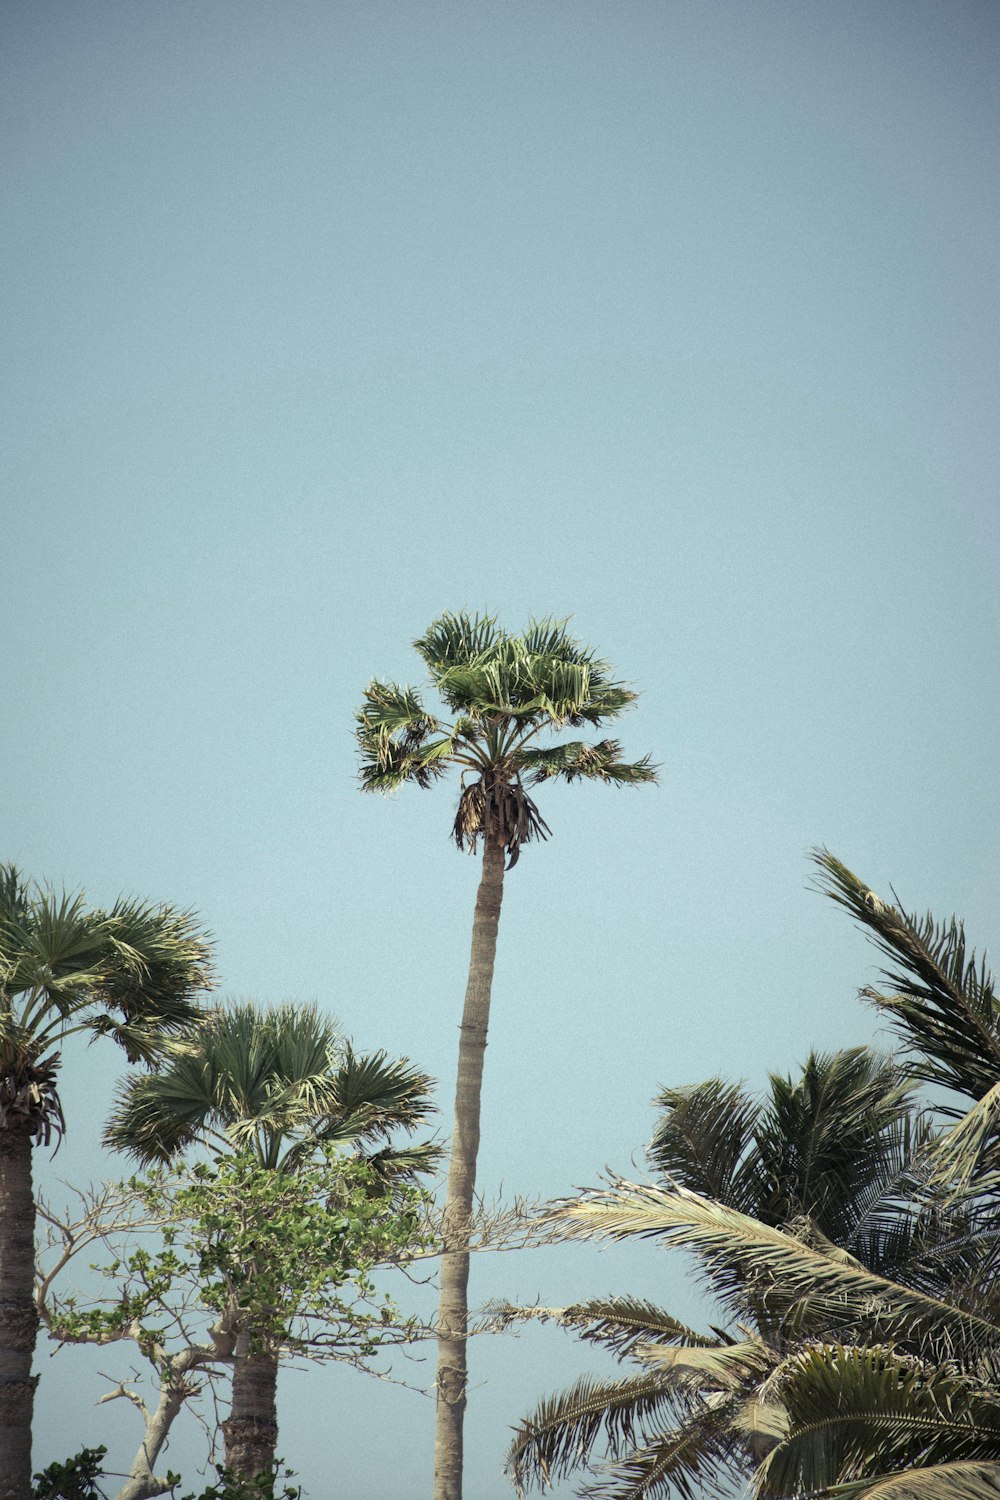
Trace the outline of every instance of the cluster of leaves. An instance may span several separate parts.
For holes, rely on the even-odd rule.
[[[105,1494],[97,1482],[103,1475],[103,1460],[107,1452],[106,1447],[101,1446],[93,1449],[85,1448],[64,1462],[55,1462],[33,1475],[32,1500],[99,1500]]]
[[[402,1322],[395,1303],[384,1293],[371,1312],[360,1305],[378,1299],[372,1276],[375,1266],[405,1262],[428,1243],[421,1228],[427,1196],[422,1189],[404,1182],[386,1183],[372,1163],[329,1148],[294,1174],[263,1170],[253,1154],[245,1153],[167,1167],[127,1184],[142,1210],[143,1236],[123,1254],[96,1268],[115,1290],[101,1305],[82,1306],[73,1298],[62,1299],[50,1317],[51,1332],[63,1342],[110,1341],[135,1325],[138,1345],[150,1356],[171,1339],[186,1294],[202,1308],[270,1345],[305,1351],[314,1339],[310,1324],[320,1323],[324,1347],[344,1346],[354,1356],[365,1358],[376,1351],[389,1324],[397,1336]]]

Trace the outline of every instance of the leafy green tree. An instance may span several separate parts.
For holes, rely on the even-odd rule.
[[[28,1500],[31,1486],[31,1425],[35,1380],[30,1374],[38,1321],[33,1299],[35,1213],[32,1186],[32,1148],[47,1144],[65,1128],[57,1084],[62,1044],[74,1032],[106,1037],[121,1046],[130,1062],[154,1061],[166,1036],[191,1023],[198,1013],[197,997],[212,980],[209,942],[189,912],[122,899],[109,910],[88,909],[82,895],[59,894],[31,883],[11,864],[0,865],[0,1497],[4,1500]]]
[[[500,629],[493,617],[448,613],[439,618],[414,644],[450,717],[444,721],[427,710],[417,690],[373,679],[356,719],[363,791],[386,793],[411,782],[424,789],[451,770],[459,770],[461,789],[452,833],[458,847],[474,853],[482,839],[482,872],[475,905],[469,970],[460,1033],[454,1124],[443,1226],[439,1313],[434,1500],[461,1500],[467,1372],[469,1237],[480,1134],[481,1087],[504,872],[516,863],[523,845],[550,833],[528,789],[551,779],[633,785],[656,781],[649,757],[626,763],[617,740],[540,742],[540,736],[569,729],[594,728],[618,718],[638,695],[614,677],[612,667],[570,636],[565,622],[542,619],[517,636]]]
[[[176,1475],[157,1473],[157,1463],[176,1417],[187,1402],[232,1364],[241,1335],[249,1331],[251,1346],[273,1349],[279,1356],[341,1360],[365,1369],[379,1352],[415,1336],[390,1297],[377,1294],[371,1274],[378,1265],[401,1264],[424,1248],[425,1192],[398,1180],[389,1186],[378,1167],[331,1144],[290,1172],[269,1169],[250,1151],[156,1169],[153,1175],[83,1196],[83,1217],[69,1223],[44,1208],[54,1262],[39,1284],[39,1307],[51,1337],[64,1344],[110,1345],[130,1340],[153,1370],[158,1400],[148,1403],[134,1383],[122,1383],[103,1398],[125,1397],[143,1416],[144,1430],[131,1470],[115,1500],[147,1500],[175,1488]],[[84,1301],[58,1292],[59,1278],[73,1258],[97,1245],[108,1256],[99,1264],[108,1291]],[[235,1477],[256,1495],[259,1475]]]
[[[333,1024],[312,1006],[281,1006],[267,1009],[245,1004],[222,1008],[180,1044],[157,1074],[129,1079],[122,1088],[107,1133],[107,1143],[146,1163],[168,1161],[195,1144],[205,1147],[215,1156],[217,1175],[234,1150],[266,1174],[256,1190],[254,1215],[244,1223],[238,1189],[220,1218],[210,1254],[236,1257],[217,1266],[229,1298],[229,1328],[234,1337],[231,1412],[223,1427],[226,1467],[248,1480],[273,1469],[277,1431],[276,1388],[279,1358],[289,1342],[289,1321],[296,1298],[308,1299],[308,1289],[295,1280],[286,1259],[273,1260],[274,1243],[261,1239],[260,1193],[273,1192],[275,1215],[284,1194],[294,1190],[286,1178],[308,1172],[332,1150],[358,1154],[386,1198],[433,1166],[440,1154],[430,1143],[395,1146],[394,1133],[416,1131],[431,1115],[430,1080],[406,1061],[389,1061],[384,1053],[359,1055],[342,1042]],[[408,1210],[402,1205],[399,1222],[406,1227]],[[330,1269],[344,1270],[334,1256]]]

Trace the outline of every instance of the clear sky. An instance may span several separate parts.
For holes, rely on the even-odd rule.
[[[531,614],[566,614],[643,694],[621,738],[665,767],[660,789],[544,791],[552,842],[528,851],[507,883],[484,1098],[483,1190],[555,1195],[639,1160],[658,1086],[793,1068],[809,1050],[869,1039],[874,1021],[853,997],[873,975],[873,955],[844,917],[808,889],[807,848],[824,842],[876,888],[966,919],[980,945],[998,933],[998,117],[1000,17],[989,0],[624,0],[266,3],[261,0],[8,0],[2,11],[4,185],[3,839],[0,855],[105,902],[122,890],[197,907],[216,936],[225,994],[322,1001],[359,1045],[408,1055],[439,1078],[446,1129],[477,867],[448,846],[453,790],[363,799],[355,785],[351,716],[369,676],[416,677],[410,642],[443,609],[490,608],[515,629]],[[282,1447],[313,1499],[418,1500],[430,1488],[431,1403],[347,1372],[314,1369],[282,1377]],[[542,1395],[598,1362],[555,1329],[474,1348],[468,1497],[500,1500],[507,1428]],[[473,1295],[566,1300],[611,1289],[645,1292],[697,1317],[682,1263],[655,1251],[564,1249],[475,1266]],[[121,1365],[73,1349],[42,1365],[38,1463],[113,1434],[119,1461],[137,1432],[132,1412],[91,1407]],[[68,1142],[40,1180],[119,1173],[96,1144],[118,1061],[96,1049],[66,1055]],[[194,1487],[192,1425],[171,1453]]]

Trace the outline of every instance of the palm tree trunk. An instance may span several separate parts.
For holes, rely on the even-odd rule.
[[[30,1374],[38,1324],[33,1294],[35,1214],[32,1187],[32,1134],[23,1121],[0,1131],[0,1500],[29,1500],[32,1486],[31,1437],[34,1392],[38,1379]]]
[[[278,1352],[248,1353],[249,1337],[244,1334],[239,1339],[234,1363],[230,1417],[222,1424],[225,1466],[241,1478],[252,1479],[262,1473],[273,1474],[278,1433],[276,1403]]]
[[[481,1089],[498,927],[503,890],[504,850],[495,835],[487,835],[473,925],[470,962],[460,1034],[454,1124],[443,1224],[438,1325],[434,1500],[462,1500],[463,1425],[466,1402],[469,1253],[469,1236],[480,1134]]]

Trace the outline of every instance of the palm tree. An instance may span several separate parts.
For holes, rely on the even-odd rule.
[[[584,1469],[593,1473],[594,1455],[602,1445],[610,1456],[604,1479],[583,1491],[628,1500],[655,1494],[688,1496],[727,1476],[746,1480],[786,1430],[786,1417],[773,1392],[774,1375],[800,1335],[790,1326],[791,1302],[781,1299],[767,1276],[748,1277],[733,1290],[722,1276],[709,1282],[735,1320],[735,1327],[699,1334],[653,1304],[625,1296],[597,1298],[562,1309],[504,1309],[507,1318],[549,1318],[638,1365],[637,1373],[615,1380],[583,1379],[568,1391],[548,1399],[520,1424],[507,1458],[508,1471],[519,1490]],[[763,1100],[717,1078],[691,1088],[665,1089],[656,1099],[662,1110],[647,1156],[664,1189],[650,1190],[653,1202],[705,1203],[769,1230],[794,1233],[796,1243],[884,1269],[901,1258],[909,1244],[909,1221],[896,1202],[922,1135],[913,1113],[911,1082],[897,1065],[863,1047],[828,1055],[811,1055],[798,1079],[773,1075]],[[606,1230],[595,1204],[614,1205],[617,1195],[588,1196],[592,1218],[578,1205],[565,1205],[560,1218],[577,1233]]]
[[[210,947],[192,915],[173,908],[120,899],[109,911],[88,909],[82,895],[58,894],[29,882],[14,865],[0,864],[0,1409],[0,1495],[5,1500],[26,1500],[31,1488],[30,1441],[35,1382],[30,1373],[38,1320],[33,1301],[34,1207],[32,1188],[32,1147],[48,1144],[65,1129],[57,1085],[62,1043],[72,1034],[84,1031],[116,1041],[131,1062],[154,1060],[166,1034],[191,1023],[198,1013],[195,997],[211,983]]]
[[[903,1134],[892,1127],[892,1084],[886,1090],[889,1152],[883,1168],[878,1147],[866,1168],[866,1131],[880,1121],[879,1095],[850,1062],[837,1070],[855,1104],[855,1121],[827,1108],[822,1068],[807,1067],[802,1090],[774,1092],[770,1127],[741,1089],[718,1081],[660,1096],[668,1108],[650,1152],[664,1179],[658,1188],[621,1183],[561,1207],[560,1218],[581,1236],[655,1236],[694,1252],[707,1282],[743,1334],[702,1338],[641,1304],[581,1304],[558,1315],[588,1337],[643,1358],[643,1376],[554,1398],[523,1425],[511,1455],[514,1477],[524,1482],[579,1467],[604,1432],[618,1461],[597,1493],[620,1496],[691,1492],[692,1483],[730,1472],[734,1462],[767,1500],[981,1500],[1000,1493],[1000,1009],[991,973],[968,947],[961,922],[914,915],[879,897],[833,855],[816,851],[820,887],[870,932],[889,964],[886,989],[862,990],[904,1040],[906,1075],[949,1091],[934,1113],[951,1128],[900,1118]],[[855,1165],[846,1172],[838,1159],[840,1142]],[[859,1191],[841,1193],[860,1165]],[[972,1103],[964,1115],[954,1102],[957,1095]]]
[[[106,1143],[146,1164],[168,1161],[196,1144],[218,1155],[246,1151],[263,1170],[289,1174],[314,1160],[324,1147],[343,1146],[363,1155],[386,1182],[411,1180],[434,1165],[440,1153],[430,1144],[395,1148],[393,1133],[418,1129],[432,1112],[429,1079],[404,1060],[392,1062],[382,1053],[358,1055],[340,1037],[333,1022],[312,1006],[287,1005],[264,1009],[247,1003],[222,1007],[174,1050],[168,1064],[154,1074],[130,1079],[122,1086],[106,1135]],[[247,1479],[273,1474],[277,1436],[276,1384],[284,1327],[236,1325],[230,1417],[223,1424],[226,1466]]]
[[[369,684],[357,720],[362,790],[386,793],[410,781],[425,789],[452,768],[460,769],[461,790],[452,834],[458,847],[474,853],[483,839],[482,871],[475,905],[469,969],[460,1031],[454,1123],[442,1236],[436,1389],[435,1500],[461,1500],[467,1372],[469,1237],[479,1143],[481,1086],[504,872],[516,863],[523,845],[550,832],[527,788],[550,779],[589,780],[632,786],[657,779],[648,756],[629,764],[616,740],[603,739],[594,744],[577,739],[542,745],[538,736],[567,728],[595,727],[617,718],[638,696],[614,677],[612,667],[570,636],[565,621],[534,621],[522,635],[507,634],[492,617],[445,613],[414,644],[451,718],[444,722],[426,710],[417,689],[375,680]]]

